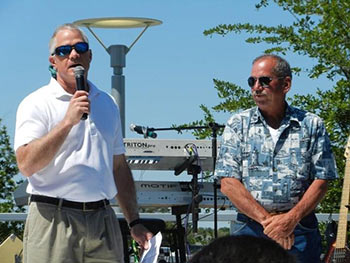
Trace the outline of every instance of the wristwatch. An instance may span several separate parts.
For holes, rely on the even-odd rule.
[[[137,219],[136,219],[132,221],[128,224],[129,229],[130,229],[134,226],[138,224],[142,224],[142,220],[139,218]]]

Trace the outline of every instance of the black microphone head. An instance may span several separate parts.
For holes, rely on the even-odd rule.
[[[79,66],[74,67],[74,71],[76,82],[76,89],[79,90],[88,90],[87,86],[85,84],[85,78],[84,74],[85,70],[81,65],[77,65]]]
[[[130,124],[129,128],[130,128],[131,131],[135,131],[135,129],[136,125],[134,124]]]
[[[79,65],[75,67],[74,68],[74,72],[76,77],[79,76],[84,76],[85,71],[84,67],[83,67]]]
[[[133,124],[131,124],[129,128],[130,128],[130,130],[139,134],[143,134],[143,128],[140,126]]]

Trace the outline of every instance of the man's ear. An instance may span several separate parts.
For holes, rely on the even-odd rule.
[[[54,56],[50,55],[49,57],[49,61],[51,65],[55,68],[56,61],[55,60]]]
[[[92,60],[92,50],[90,48],[89,53],[89,62],[93,61]]]
[[[283,89],[283,90],[285,94],[288,93],[291,87],[291,77],[287,76],[284,78]]]

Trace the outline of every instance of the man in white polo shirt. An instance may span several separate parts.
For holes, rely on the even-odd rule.
[[[50,41],[49,47],[50,53],[49,59],[52,71],[52,77],[49,84],[35,91],[25,98],[18,107],[16,123],[15,148],[18,166],[22,174],[28,178],[29,183],[27,191],[30,195],[30,206],[24,234],[24,262],[32,263],[63,262],[123,262],[123,252],[121,232],[114,212],[107,201],[116,197],[129,225],[132,237],[145,249],[148,245],[148,241],[153,235],[140,223],[133,179],[124,155],[125,150],[123,145],[119,109],[112,97],[99,89],[87,79],[87,75],[92,56],[86,35],[77,27],[71,24],[64,24],[56,29]],[[74,70],[78,65],[84,68],[85,90],[77,90]],[[88,114],[86,120],[82,119],[83,114]]]

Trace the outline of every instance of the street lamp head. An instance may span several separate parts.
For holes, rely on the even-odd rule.
[[[72,22],[78,26],[86,27],[103,28],[134,28],[145,27],[154,26],[162,24],[162,21],[154,19],[147,18],[125,17],[109,17],[105,18],[95,18],[79,20]]]

